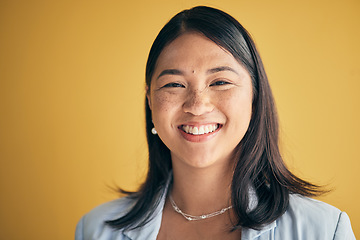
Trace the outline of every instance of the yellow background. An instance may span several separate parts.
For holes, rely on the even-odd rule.
[[[233,0],[181,1],[158,0],[146,1],[38,1],[0,0],[0,239],[50,239],[55,240],[72,239],[76,224],[81,216],[99,204],[117,197],[111,188],[118,185],[134,191],[142,179],[146,169],[146,144],[144,134],[143,106],[144,98],[144,72],[147,55],[152,42],[162,26],[179,10],[201,4],[221,8],[236,17],[253,35],[263,59],[274,93],[280,116],[282,149],[288,165],[301,177],[319,184],[327,184],[334,191],[319,198],[349,213],[356,236],[360,236],[359,176],[360,110],[360,46],[360,2],[356,0],[333,1],[329,0],[281,1],[256,0],[250,1]]]

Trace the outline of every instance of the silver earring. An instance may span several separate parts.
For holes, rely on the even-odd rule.
[[[155,127],[151,129],[152,134],[155,135],[157,134],[157,132],[155,128]]]

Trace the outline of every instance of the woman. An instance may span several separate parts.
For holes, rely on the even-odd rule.
[[[234,18],[219,10],[207,7],[196,7],[177,14],[164,26],[155,40],[149,54],[146,70],[146,118],[149,155],[149,167],[147,179],[139,191],[124,198],[101,205],[83,217],[77,226],[76,239],[295,239],[355,239],[348,216],[334,207],[309,198],[323,193],[320,188],[293,175],[286,167],[279,152],[277,115],[272,95],[262,62],[252,40],[247,32]]]

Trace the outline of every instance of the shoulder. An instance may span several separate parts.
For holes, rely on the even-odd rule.
[[[109,226],[104,221],[112,220],[116,219],[126,214],[131,208],[134,204],[135,200],[129,197],[126,197],[118,199],[99,205],[88,213],[83,216],[78,223],[76,229],[75,240],[90,239],[112,239],[113,237],[117,239],[122,239],[120,236],[116,237],[112,236],[115,234],[122,235],[122,233],[118,231],[116,232]]]
[[[321,201],[295,194],[291,194],[290,197],[289,206],[287,211],[293,215],[295,215],[298,217],[302,216],[305,217],[316,220],[317,219],[326,220],[323,218],[325,218],[329,220],[338,219],[339,215],[341,212],[340,210],[333,206],[328,204]]]
[[[351,237],[353,235],[349,218],[346,213],[342,212],[335,207],[321,201],[298,195],[292,194],[290,197],[289,205],[287,210],[277,221],[276,231],[285,239],[293,239],[295,233],[298,239],[337,239],[336,236],[341,237],[338,239],[356,239]],[[349,236],[345,238],[346,235]]]
[[[90,221],[103,221],[112,220],[118,218],[122,216],[126,213],[132,208],[136,201],[132,198],[128,197],[124,197],[108,202],[104,203],[98,206],[93,209],[88,213],[84,216]]]

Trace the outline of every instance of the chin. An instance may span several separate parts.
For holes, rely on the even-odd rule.
[[[188,164],[195,169],[205,169],[215,165],[217,164],[213,161],[203,160],[199,160],[197,161],[193,161],[189,163]]]
[[[194,154],[196,155],[188,156],[188,157],[183,159],[184,163],[190,167],[194,168],[195,169],[204,169],[222,165],[222,163],[225,163],[225,160],[221,159],[214,158],[214,154]]]

